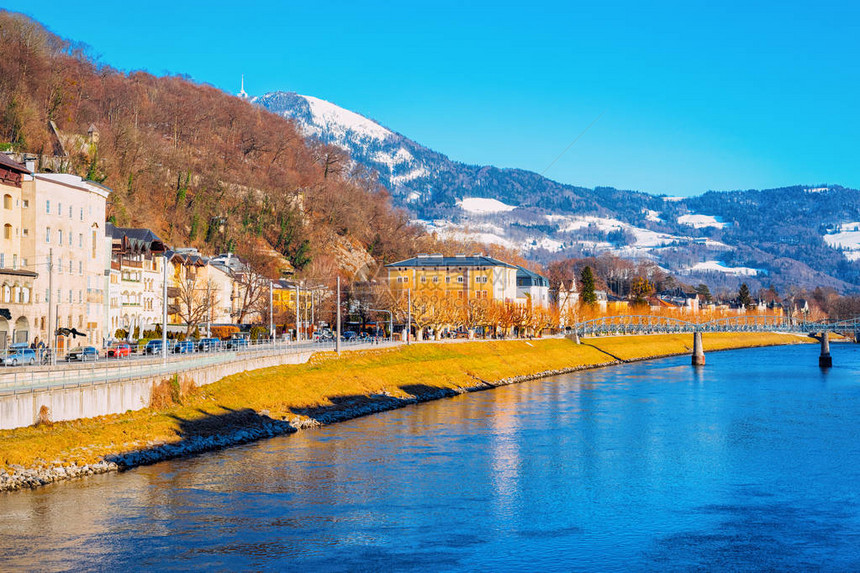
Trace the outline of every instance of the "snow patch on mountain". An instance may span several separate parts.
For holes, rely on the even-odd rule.
[[[343,141],[351,134],[363,138],[377,140],[383,140],[393,135],[393,133],[371,120],[357,113],[347,110],[320,98],[298,94],[308,102],[313,119],[313,124],[308,126],[316,131],[315,136],[324,131]]]
[[[678,224],[690,226],[697,228],[704,228],[708,227],[723,228],[727,226],[727,223],[714,216],[698,214],[688,214],[677,217]]]
[[[730,267],[719,261],[710,260],[697,263],[687,269],[687,273],[697,273],[716,272],[730,275],[741,276],[757,276],[762,270],[749,267]]]
[[[831,247],[835,249],[844,249],[843,255],[850,261],[860,260],[860,222],[849,222],[838,225],[835,232],[823,235],[823,240]]]
[[[512,206],[495,199],[472,197],[474,198],[464,198],[457,202],[458,206],[465,211],[475,214],[490,214],[504,212],[508,212],[514,210],[517,206]]]

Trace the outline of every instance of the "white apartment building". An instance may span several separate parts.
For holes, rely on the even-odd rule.
[[[110,192],[108,188],[73,175],[40,173],[34,175],[34,197],[25,216],[25,226],[34,240],[33,264],[38,269],[34,284],[34,309],[38,328],[34,328],[34,334],[47,341],[58,327],[73,329],[86,337],[56,336],[56,346],[61,353],[69,347],[86,343],[99,346],[103,343],[103,328],[105,296],[104,272],[109,266],[104,247],[106,201]]]

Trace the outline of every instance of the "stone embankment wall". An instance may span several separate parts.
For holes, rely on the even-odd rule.
[[[42,416],[56,422],[114,414],[150,407],[153,386],[172,376],[159,374],[128,380],[41,389],[0,396],[0,429],[12,429],[36,424]],[[297,353],[289,353],[264,356],[249,356],[244,359],[191,369],[177,373],[180,383],[191,381],[198,386],[207,385],[228,376],[249,370],[292,364],[300,364],[309,361],[312,351]]]

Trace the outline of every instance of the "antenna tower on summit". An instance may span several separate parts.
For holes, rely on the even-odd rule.
[[[249,99],[249,95],[245,92],[244,87],[244,75],[242,75],[241,78],[241,85],[240,92],[236,95],[239,97],[243,99]]]

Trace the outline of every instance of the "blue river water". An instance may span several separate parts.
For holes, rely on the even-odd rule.
[[[197,457],[0,496],[0,570],[168,570],[451,571],[809,570],[860,571],[860,345],[833,344],[834,368],[823,372],[817,365],[817,345],[708,353],[705,368],[691,368],[688,357],[662,359],[554,377],[420,405]]]

